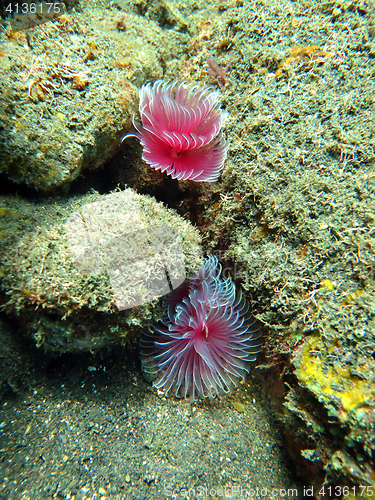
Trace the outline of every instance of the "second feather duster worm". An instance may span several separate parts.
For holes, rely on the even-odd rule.
[[[187,285],[181,287],[172,294],[168,309],[168,316],[150,332],[144,333],[140,341],[142,361],[145,371],[154,377],[153,385],[167,394],[171,391],[177,396],[192,400],[202,397],[214,398],[218,395],[229,392],[249,371],[250,363],[256,359],[256,355],[261,349],[261,335],[258,322],[249,314],[249,305],[243,297],[241,291],[237,292],[235,286],[230,277],[225,280],[220,278],[221,266],[215,256],[208,256],[198,272]]]

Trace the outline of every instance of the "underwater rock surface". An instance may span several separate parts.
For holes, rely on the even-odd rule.
[[[374,53],[375,26],[371,2],[338,3],[329,1],[324,6],[314,1],[299,3],[261,0],[227,8],[221,22],[205,25],[207,41],[202,37],[191,57],[190,77],[197,79],[204,60],[203,51],[210,52],[219,66],[216,78],[222,89],[224,105],[229,117],[226,127],[230,147],[220,184],[210,187],[198,202],[204,207],[199,223],[204,231],[204,246],[221,249],[221,258],[235,263],[235,276],[252,298],[256,315],[269,329],[263,371],[267,373],[260,381],[273,399],[299,471],[307,483],[319,487],[324,483],[343,486],[373,485],[375,476],[374,462],[375,450],[375,226],[374,127],[375,64]]]
[[[103,196],[87,195],[67,202],[48,204],[30,221],[27,212],[35,207],[13,198],[4,198],[2,225],[5,238],[1,271],[1,283],[5,310],[16,317],[23,329],[36,340],[38,345],[58,352],[92,350],[127,339],[154,320],[153,314],[157,314],[157,299],[179,285],[185,279],[185,269],[189,274],[201,264],[200,235],[192,225],[150,197],[136,194],[133,190],[127,189]],[[5,244],[14,244],[15,219],[19,219],[30,228],[18,234],[16,248],[10,248]],[[31,222],[35,226],[30,230]]]
[[[228,117],[226,135],[231,146],[220,182],[195,187],[195,195],[178,201],[200,228],[205,250],[221,252],[220,258],[234,262],[234,280],[240,281],[258,317],[269,328],[264,364],[251,374],[274,405],[274,411],[305,484],[320,488],[323,484],[350,488],[350,493],[374,484],[375,424],[374,374],[375,370],[375,185],[374,168],[375,24],[373,3],[365,0],[320,2],[313,0],[298,2],[267,0],[215,2],[199,0],[180,2],[158,0],[130,2],[120,0],[97,15],[89,2],[85,4],[99,32],[106,29],[112,15],[112,36],[124,37],[136,35],[136,26],[154,26],[147,41],[161,66],[138,64],[139,72],[133,75],[132,50],[116,54],[113,75],[119,72],[135,87],[156,78],[185,80],[220,87]],[[64,328],[71,323],[73,332],[79,332],[81,349],[85,340],[88,318],[102,344],[111,340],[111,320],[116,317],[113,337],[118,341],[117,322],[124,318],[125,327],[120,330],[138,332],[137,321],[145,324],[158,307],[139,306],[132,317],[129,309],[113,315],[114,295],[98,295],[110,282],[107,276],[81,284],[82,305],[62,296],[62,312],[58,302],[51,302],[61,316],[71,310],[66,320],[53,323],[53,308],[48,308],[24,283],[29,271],[28,245],[33,249],[37,225],[41,228],[42,253],[32,259],[38,273],[44,275],[60,235],[44,237],[45,219],[63,229],[51,214],[49,204],[33,206],[25,218],[11,203],[2,208],[4,230],[8,243],[6,265],[1,269],[8,311],[22,310],[21,324],[35,336],[40,328],[42,342],[52,339],[74,339]],[[15,140],[6,144],[9,155],[26,130],[37,131],[34,109],[39,106],[42,118],[52,124],[49,109],[43,110],[51,92],[59,94],[46,80],[32,84],[31,63],[21,35],[20,42],[8,36],[7,47],[19,45],[28,65],[25,74],[12,72],[12,62],[3,47],[4,80],[8,85],[6,69],[21,77],[15,82],[16,115],[10,106],[4,112],[5,120],[13,120]],[[43,162],[43,142],[29,143],[29,156],[40,154],[45,170],[39,170],[39,160],[34,163],[40,179],[18,161],[10,163],[8,157],[1,165],[10,178],[39,187],[60,183],[52,165]],[[146,172],[141,187],[155,193],[164,180]],[[138,174],[145,166],[140,163],[123,182],[136,186]],[[89,55],[87,66],[98,63],[103,54],[95,57],[95,46],[81,50]],[[79,96],[96,84],[89,74],[88,84],[77,82],[84,90],[73,89]],[[69,43],[75,43],[74,19],[68,18]],[[164,198],[171,203],[174,188],[165,182]],[[30,92],[32,100],[20,107],[16,99]],[[24,245],[14,253],[9,241],[17,242],[20,234]],[[76,278],[77,270],[71,261],[69,277]],[[55,324],[63,327],[62,334],[52,332]],[[63,221],[79,207],[70,206]],[[97,316],[89,316],[100,307],[107,308]],[[99,107],[106,97],[105,92],[98,97]],[[97,91],[104,89],[99,76]],[[70,200],[78,206],[88,201]],[[139,44],[134,54],[143,55]],[[5,94],[5,105],[13,103]],[[130,114],[120,115],[129,122]],[[69,78],[62,87],[73,84]],[[33,234],[21,236],[32,228]],[[56,87],[61,81],[50,80]],[[121,167],[129,167],[126,159]]]
[[[0,35],[0,104],[1,112],[0,171],[5,173],[12,181],[30,186],[45,192],[57,186],[70,184],[83,170],[98,168],[119,150],[121,135],[131,127],[131,116],[138,108],[138,87],[147,80],[162,77],[162,70],[154,44],[162,43],[161,30],[156,24],[143,18],[129,14],[122,17],[122,26],[116,25],[116,21],[107,10],[94,10],[88,15],[77,13],[73,15],[65,14],[52,23],[47,23],[25,31],[12,31],[10,26]]]

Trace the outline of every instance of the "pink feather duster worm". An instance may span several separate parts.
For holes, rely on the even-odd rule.
[[[190,179],[196,181],[216,181],[220,175],[227,155],[228,147],[220,131],[226,119],[227,114],[220,107],[220,96],[219,92],[198,85],[174,82],[170,83],[159,80],[152,85],[148,83],[139,90],[139,110],[142,123],[133,121],[136,132],[130,133],[124,136],[123,141],[126,137],[133,136],[139,138],[143,148],[142,158],[152,167],[178,179]]]
[[[198,397],[208,397],[212,399],[221,394],[230,392],[249,371],[250,362],[254,361],[262,343],[259,323],[249,313],[249,305],[243,297],[241,291],[237,292],[234,284],[229,276],[226,280],[220,279],[221,267],[216,257],[209,256],[187,286],[178,289],[173,293],[169,303],[168,316],[148,333],[143,333],[140,343],[143,368],[153,379],[153,386],[167,394],[171,391],[178,397],[194,400]]]

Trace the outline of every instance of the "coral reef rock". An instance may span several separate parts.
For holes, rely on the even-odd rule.
[[[17,317],[22,328],[36,340],[37,344],[59,352],[91,350],[128,338],[159,317],[158,299],[180,284],[187,274],[198,268],[201,262],[200,236],[191,224],[150,197],[136,194],[133,190],[127,189],[102,196],[95,193],[64,202],[33,206],[28,202],[9,197],[3,199],[1,220],[3,264],[0,270],[5,311]]]
[[[160,78],[163,73],[156,47],[161,43],[161,30],[154,22],[128,14],[121,20],[128,28],[121,31],[109,11],[93,9],[90,13],[79,13],[65,14],[54,21],[22,31],[13,30],[10,25],[0,36],[0,102],[2,127],[0,145],[0,171],[5,173],[12,181],[29,186],[41,191],[48,191],[58,186],[67,185],[84,170],[98,168],[119,150],[121,135],[131,127],[131,116],[136,111],[138,102],[138,87],[147,80]]]

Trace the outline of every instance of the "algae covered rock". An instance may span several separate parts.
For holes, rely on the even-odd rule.
[[[344,300],[339,300],[332,284],[331,289],[324,287],[316,297],[318,308],[315,315],[319,329],[305,341],[293,360],[294,371],[300,390],[290,389],[295,403],[290,405],[290,396],[286,402],[286,408],[293,414],[301,417],[300,409],[305,408],[303,432],[307,448],[314,452],[314,460],[323,463],[328,477],[337,477],[342,485],[359,484],[366,487],[374,485],[373,457],[375,453],[375,427],[374,423],[375,405],[375,325],[374,290],[361,290],[356,293],[348,294]],[[315,405],[306,405],[306,401],[315,398]],[[303,449],[303,455],[309,450]],[[292,435],[297,431],[293,428]]]
[[[10,244],[14,243],[14,213],[26,225],[34,222],[34,231],[24,231],[14,249],[3,245],[4,263],[1,269],[3,291],[6,297],[4,308],[7,312],[16,316],[27,333],[35,338],[37,344],[60,352],[98,349],[104,345],[121,341],[148,324],[160,312],[156,306],[158,299],[180,284],[185,278],[185,274],[194,271],[201,263],[200,238],[198,232],[186,221],[150,197],[136,194],[133,190],[128,189],[103,196],[92,194],[63,203],[46,205],[30,218],[26,214],[29,209],[24,201],[4,199],[2,231]]]
[[[319,492],[321,486],[327,483],[347,488],[334,495],[372,496],[370,485],[374,485],[375,423],[375,229],[374,126],[374,59],[364,42],[373,32],[373,12],[368,3],[361,15],[349,9],[342,12],[341,25],[332,22],[332,14],[312,0],[296,6],[295,16],[309,16],[309,23],[294,26],[285,38],[279,38],[286,26],[279,16],[277,2],[255,2],[268,16],[253,16],[251,4],[244,2],[236,21],[235,35],[229,41],[237,48],[216,53],[217,61],[222,68],[231,65],[222,98],[229,116],[227,131],[231,144],[220,185],[205,205],[202,219],[207,244],[223,250],[223,260],[232,260],[236,275],[245,291],[252,295],[255,315],[270,329],[266,341],[264,373],[272,373],[265,388],[271,394],[286,433],[288,443],[306,484],[313,484],[315,496],[331,496],[327,489]],[[219,25],[210,43],[225,41],[225,29]],[[349,36],[342,31],[343,24],[358,27]],[[336,63],[340,53],[345,55],[346,69]],[[311,38],[311,25],[319,27],[319,35]],[[340,49],[327,41],[340,38]]]
[[[119,150],[121,135],[131,127],[131,116],[137,110],[138,98],[138,87],[147,80],[160,78],[163,74],[156,48],[159,40],[161,46],[161,30],[152,22],[129,14],[124,16],[122,21],[128,29],[119,31],[111,13],[105,10],[93,10],[89,12],[65,14],[54,21],[22,31],[13,30],[10,26],[0,34],[0,116],[3,127],[0,132],[0,171],[13,181],[44,191],[68,184],[84,170],[98,168]]]

